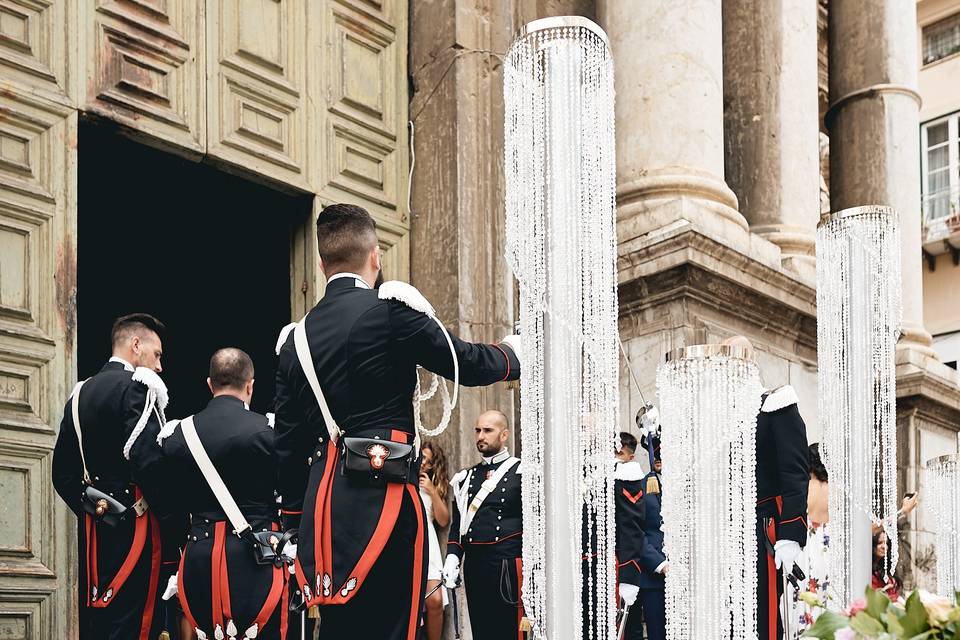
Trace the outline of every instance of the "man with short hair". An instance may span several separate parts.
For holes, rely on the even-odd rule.
[[[455,588],[462,560],[472,634],[474,638],[523,639],[520,623],[525,614],[521,596],[522,570],[522,513],[520,460],[511,456],[506,447],[510,433],[507,417],[500,410],[488,410],[478,417],[475,430],[476,446],[483,460],[469,469],[460,470],[452,479],[453,504],[447,556],[443,572],[445,587]]]
[[[254,386],[254,364],[246,352],[236,348],[222,348],[211,357],[207,381],[212,397],[205,409],[188,419],[169,422],[161,434],[162,448],[169,467],[170,490],[180,497],[185,510],[191,514],[190,527],[178,577],[177,591],[185,614],[199,638],[257,638],[261,640],[282,640],[287,633],[287,567],[258,563],[251,538],[233,535],[234,526],[210,486],[189,446],[184,431],[186,421],[191,421],[202,448],[253,532],[279,530],[274,492],[277,470],[274,435],[265,417],[248,409]]]
[[[519,377],[519,363],[509,340],[497,345],[471,344],[449,335],[422,294],[406,283],[387,281],[374,290],[382,267],[374,220],[363,208],[338,203],[325,208],[317,218],[317,240],[321,268],[328,279],[324,298],[287,335],[281,334],[276,393],[276,436],[284,529],[300,526],[296,569],[297,592],[309,606],[320,605],[320,639],[364,637],[392,640],[415,639],[425,589],[427,542],[425,514],[418,492],[419,450],[412,403],[418,365],[452,380],[457,369],[461,385],[478,386]]]
[[[177,511],[163,490],[162,461],[156,438],[165,420],[163,413],[168,401],[166,387],[158,375],[161,370],[163,324],[148,314],[137,313],[117,318],[112,329],[112,356],[96,375],[76,385],[65,407],[54,452],[52,473],[54,488],[78,518],[79,560],[78,578],[81,639],[110,640],[153,640],[159,631],[158,594],[179,557],[178,546],[182,535],[175,515]]]

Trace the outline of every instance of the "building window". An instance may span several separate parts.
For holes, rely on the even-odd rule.
[[[922,31],[923,49],[923,64],[927,65],[954,54],[960,52],[960,12],[944,19],[923,27]]]
[[[960,147],[960,121],[960,113],[956,113],[922,125],[921,132],[922,153],[921,158],[923,178],[922,184],[924,220],[926,224],[958,214],[960,210]]]

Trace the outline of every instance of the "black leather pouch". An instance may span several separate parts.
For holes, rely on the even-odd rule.
[[[82,503],[84,511],[92,515],[99,521],[114,528],[125,516],[128,508],[112,496],[99,490],[92,486],[87,486],[84,492]]]
[[[408,482],[413,455],[413,445],[372,438],[350,437],[343,437],[343,473],[357,479],[367,479],[371,481]]]

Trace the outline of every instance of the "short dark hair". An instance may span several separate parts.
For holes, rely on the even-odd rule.
[[[340,203],[327,206],[318,215],[316,227],[318,251],[328,275],[330,271],[358,270],[362,267],[369,251],[377,241],[375,222],[369,213],[360,206]]]
[[[215,389],[229,388],[240,389],[254,377],[254,365],[248,354],[238,348],[229,347],[217,350],[211,357],[209,369],[209,375],[211,386]]]
[[[808,450],[808,461],[810,473],[820,482],[828,482],[828,472],[819,453],[819,443],[814,443],[809,445]]]
[[[627,449],[631,453],[635,453],[637,449],[637,438],[628,432],[620,432],[619,437],[622,449]]]
[[[154,333],[162,340],[166,329],[163,323],[151,315],[144,313],[132,313],[118,318],[114,321],[111,332],[111,345],[115,347],[134,336],[144,331],[150,331]]]

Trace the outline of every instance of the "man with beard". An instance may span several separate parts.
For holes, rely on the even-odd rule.
[[[521,596],[522,550],[521,472],[519,459],[512,457],[506,447],[509,436],[508,420],[501,411],[491,410],[483,413],[477,420],[475,431],[477,451],[483,456],[481,462],[456,474],[451,481],[454,496],[447,556],[443,570],[444,585],[450,589],[456,586],[462,561],[473,638],[523,639],[520,625],[524,612]]]

